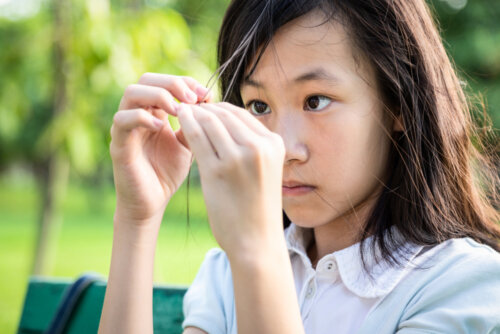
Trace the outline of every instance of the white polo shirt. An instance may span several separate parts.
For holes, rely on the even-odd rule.
[[[401,333],[483,333],[477,328],[491,328],[500,329],[500,311],[500,279],[500,255],[487,246],[479,244],[469,238],[451,239],[429,249],[405,243],[406,256],[400,258],[402,266],[397,269],[382,262],[377,264],[367,247],[365,253],[370,275],[365,274],[360,257],[359,243],[327,255],[320,259],[315,270],[306,254],[306,247],[312,236],[312,230],[298,227],[292,223],[285,231],[285,237],[290,256],[298,299],[305,332],[309,334],[394,333],[401,328]],[[208,252],[195,279],[184,297],[183,309],[185,318],[182,327],[193,326],[212,334],[226,333],[237,334],[236,312],[230,263],[222,250],[214,248]],[[417,265],[430,270],[414,269]],[[365,243],[369,246],[372,241],[370,237]],[[499,299],[487,302],[488,297]],[[485,333],[498,333],[494,330]]]
[[[318,262],[314,270],[305,249],[312,239],[312,230],[299,227],[292,223],[285,231],[285,237],[289,251],[300,309],[304,327],[306,333],[332,333],[332,327],[339,334],[356,333],[366,316],[374,306],[398,284],[415,266],[415,257],[424,247],[407,244],[406,257],[398,257],[402,263],[402,268],[393,268],[382,262],[377,264],[369,248],[373,239],[369,237],[365,243],[365,260],[372,277],[368,276],[364,270],[360,256],[359,243],[324,256]],[[436,249],[426,252],[427,256],[431,255]]]

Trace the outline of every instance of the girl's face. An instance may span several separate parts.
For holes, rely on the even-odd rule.
[[[283,177],[284,182],[296,182],[313,186],[313,190],[297,195],[283,195],[283,209],[295,224],[305,227],[316,227],[329,223],[341,222],[358,223],[366,217],[359,217],[373,202],[380,190],[390,145],[388,130],[392,128],[392,121],[385,115],[373,71],[368,62],[358,56],[354,58],[354,49],[347,33],[339,22],[325,22],[325,17],[319,12],[314,11],[289,23],[279,30],[265,51],[254,72],[242,83],[241,93],[246,109],[257,117],[266,127],[282,136],[286,149]]]

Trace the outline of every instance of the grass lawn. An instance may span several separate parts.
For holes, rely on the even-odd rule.
[[[112,242],[112,220],[114,208],[114,189],[87,189],[80,187],[70,186],[65,197],[59,231],[56,239],[53,244],[52,259],[48,275],[73,279],[85,272],[95,272],[108,276]],[[0,333],[15,333],[18,325],[32,263],[35,241],[38,205],[37,191],[33,183],[29,181],[0,180]],[[186,205],[186,190],[184,185],[168,205],[158,240],[155,261],[155,283],[164,284],[188,284],[192,281],[207,250],[217,245],[209,229],[200,189],[191,185],[189,194],[190,224],[187,228]]]

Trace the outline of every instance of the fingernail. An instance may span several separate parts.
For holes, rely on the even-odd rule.
[[[161,129],[164,125],[164,121],[155,117],[153,117],[153,123],[156,128]]]
[[[191,91],[186,91],[185,94],[185,96],[187,100],[188,101],[192,103],[193,103],[197,102],[198,98],[198,96],[194,93]]]

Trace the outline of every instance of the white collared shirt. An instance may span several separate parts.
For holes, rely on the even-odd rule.
[[[289,251],[300,309],[306,334],[394,334],[455,333],[459,334],[480,333],[500,333],[500,254],[492,249],[469,238],[450,239],[428,250],[420,246],[405,243],[405,256],[400,258],[401,267],[392,267],[384,262],[376,263],[368,247],[365,252],[366,260],[372,279],[364,272],[359,253],[359,243],[329,254],[319,260],[315,270],[306,254],[306,247],[312,231],[292,224],[285,230],[285,237]],[[191,326],[199,328],[210,334],[237,334],[237,328],[232,275],[229,261],[223,250],[214,248],[207,253],[198,273],[184,297],[183,306],[184,319],[182,327]]]
[[[386,295],[413,269],[415,256],[422,250],[423,246],[413,246],[408,244],[405,258],[400,258],[402,266],[398,268],[391,267],[384,263],[376,264],[368,248],[372,238],[366,239],[367,245],[365,255],[366,263],[370,269],[371,277],[366,274],[363,268],[359,251],[360,244],[358,243],[320,258],[314,270],[305,250],[312,237],[312,229],[302,228],[292,223],[285,231],[285,237],[289,251],[300,309],[304,327],[306,333],[332,333],[331,329],[335,328],[335,334],[356,333],[366,316],[375,305]],[[431,255],[434,250],[430,250],[426,255]]]

